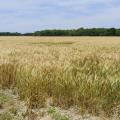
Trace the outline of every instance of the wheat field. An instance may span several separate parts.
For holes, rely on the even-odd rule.
[[[21,100],[27,101],[29,109],[45,107],[46,105],[46,101],[50,99],[49,106],[58,106],[64,109],[67,109],[73,106],[79,108],[80,115],[86,111],[91,114],[97,115],[102,114],[108,116],[112,115],[116,110],[120,114],[120,37],[0,37],[0,85],[1,89],[10,89],[16,93],[14,94],[18,94]]]

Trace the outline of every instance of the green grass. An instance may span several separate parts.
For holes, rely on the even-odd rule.
[[[8,101],[9,101],[9,97],[4,94],[5,93],[0,92],[0,109],[2,109],[4,104]]]
[[[53,120],[69,120],[69,118],[64,115],[61,115],[58,111],[57,113],[54,107],[49,107],[48,110],[48,112],[51,116]]]
[[[52,118],[54,120],[69,120],[69,118],[60,114],[61,113],[55,112],[57,113],[53,113]]]
[[[0,103],[5,103],[8,99],[8,98],[4,93],[0,93]]]
[[[56,112],[55,108],[51,106],[49,107],[47,112],[50,114],[52,114]]]

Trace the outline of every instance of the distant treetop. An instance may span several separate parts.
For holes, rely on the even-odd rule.
[[[38,31],[31,33],[24,33],[24,34],[16,32],[15,33],[5,32],[0,32],[0,36],[120,36],[120,29],[112,28],[79,28],[79,29],[63,30],[56,29],[50,30],[46,30]]]

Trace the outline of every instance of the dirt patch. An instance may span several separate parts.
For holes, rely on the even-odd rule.
[[[4,90],[6,91],[1,90],[0,93],[0,120],[118,120],[120,119],[116,117],[116,118],[114,117],[110,119],[108,119],[102,116],[103,117],[98,117],[92,116],[88,114],[87,113],[81,116],[80,114],[79,116],[77,109],[73,108],[67,109],[69,110],[64,110],[58,107],[53,107],[48,105],[44,108],[36,109],[32,109],[30,114],[28,118],[28,112],[27,107],[25,103],[26,102],[20,101],[20,100],[18,96],[13,94],[14,93],[10,90]]]

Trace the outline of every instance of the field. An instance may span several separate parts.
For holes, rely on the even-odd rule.
[[[77,114],[82,115],[86,113],[95,116],[103,116],[106,118],[110,118],[113,120],[119,120],[120,110],[120,37],[0,37],[0,86],[2,91],[7,91],[12,90],[13,94],[19,97],[20,101],[24,101],[27,108],[29,120],[33,120],[31,117],[31,113],[34,110],[48,107],[50,113],[54,112],[54,108],[59,108],[63,110],[68,110],[71,108],[77,109]],[[54,120],[69,120],[69,118],[63,118],[59,119],[53,114]],[[114,119],[111,118],[115,115]],[[73,120],[78,120],[77,118]]]

